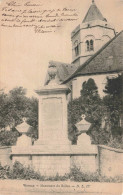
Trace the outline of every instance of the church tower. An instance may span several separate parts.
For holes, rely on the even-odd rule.
[[[88,59],[96,52],[107,42],[111,39],[116,35],[115,30],[107,21],[103,16],[99,9],[97,7],[94,1],[95,0],[92,0],[92,3],[90,7],[81,24],[74,29],[71,34],[72,48],[72,63],[76,65],[77,67],[81,65]]]

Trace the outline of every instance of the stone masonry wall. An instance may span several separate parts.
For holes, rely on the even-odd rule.
[[[0,147],[0,162],[2,166],[8,165],[11,166],[12,162],[10,158],[11,148],[12,147],[6,146],[2,147]]]
[[[2,166],[8,165],[11,166],[14,161],[19,160],[22,164],[27,165],[25,164],[32,165],[30,166],[34,167],[39,170],[40,168],[41,173],[48,175],[49,171],[51,176],[55,175],[58,172],[62,175],[69,172],[70,168],[72,168],[74,165],[78,167],[82,172],[86,172],[86,173],[90,172],[94,172],[98,169],[100,174],[103,176],[112,177],[121,176],[123,173],[123,162],[122,164],[123,158],[123,150],[112,148],[106,146],[98,145],[98,154],[93,156],[87,155],[86,156],[81,154],[76,155],[70,154],[67,156],[48,155],[48,156],[33,155],[30,159],[30,154],[25,156],[20,155],[16,156],[13,157],[11,161],[10,157],[11,151],[11,147],[0,147],[0,162]],[[46,166],[47,167],[49,168],[47,170]],[[26,164],[23,163],[25,162]]]
[[[112,177],[119,176],[123,174],[123,150],[121,150],[104,146],[99,145],[98,148],[98,156],[99,164],[98,162],[99,166],[99,171],[102,176]]]

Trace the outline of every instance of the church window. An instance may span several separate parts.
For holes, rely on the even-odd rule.
[[[87,39],[86,44],[87,51],[89,51],[89,41]]]
[[[75,56],[79,55],[79,46],[78,41],[75,41],[74,45],[75,47],[74,48],[75,52]]]
[[[94,41],[92,40],[86,40],[86,51],[93,51],[94,49]]]
[[[94,41],[92,40],[90,40],[90,51],[94,50]]]

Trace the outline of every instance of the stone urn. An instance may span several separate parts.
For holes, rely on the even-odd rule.
[[[78,131],[77,135],[78,137],[77,145],[90,146],[91,145],[91,141],[90,136],[89,136],[86,134],[89,129],[91,125],[91,123],[87,122],[85,119],[85,115],[82,115],[81,118],[82,120],[75,125],[77,127]]]
[[[17,142],[15,147],[23,148],[24,147],[32,145],[32,143],[31,138],[27,136],[27,132],[28,132],[31,126],[27,124],[26,119],[27,118],[23,118],[23,122],[20,124],[16,126],[16,130],[17,129],[20,134],[21,132],[21,136],[19,137],[18,138]]]

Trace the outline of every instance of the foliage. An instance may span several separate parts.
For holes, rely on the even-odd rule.
[[[101,176],[98,172],[98,171],[94,173],[87,173],[89,174],[84,173],[78,168],[75,166],[71,169],[70,178],[72,181],[81,182],[114,182],[118,183],[123,182],[123,176],[119,176],[111,177]]]
[[[0,96],[2,99],[2,103],[0,107],[0,115],[1,119],[0,122],[0,126],[1,128],[5,128],[7,126],[14,127],[18,124],[22,122],[22,118],[25,116],[27,104],[27,97],[25,96],[26,92],[26,90],[21,87],[17,88],[15,88],[12,90],[7,94],[1,94]]]
[[[70,176],[68,175],[70,174],[65,174],[64,176],[60,176],[57,172],[56,176],[51,176],[53,177],[49,176],[51,177],[45,177],[45,181],[64,181],[68,180]]]
[[[84,112],[86,116],[87,114],[88,120],[92,123],[96,124],[100,124],[100,118],[102,114],[101,99],[99,96],[98,91],[98,89],[93,79],[91,77],[89,80],[84,82],[82,86],[81,95],[81,101],[83,105],[82,106],[83,112]]]
[[[34,139],[36,139],[38,134],[37,132],[38,126],[38,100],[35,98],[28,98],[26,95],[26,89],[25,89],[21,87],[17,87],[10,91],[6,94],[2,91],[1,90],[0,97],[0,129],[4,129],[8,126],[9,126],[11,130],[10,132],[6,132],[2,131],[0,133],[0,145],[10,145],[14,144],[16,139],[17,139],[17,134],[14,132],[13,131],[18,124],[22,123],[23,116],[27,118],[27,122],[30,126],[31,124],[30,132],[27,134],[30,136]],[[6,138],[7,135],[7,140]]]
[[[116,78],[111,79],[107,78],[107,83],[104,91],[107,95],[102,99],[100,98],[98,93],[98,89],[93,79],[91,78],[83,83],[81,91],[81,95],[80,97],[69,102],[68,107],[68,118],[69,136],[70,134],[69,139],[73,141],[73,143],[76,143],[77,137],[76,138],[77,130],[75,126],[76,123],[82,119],[80,117],[82,113],[86,115],[86,120],[90,122],[92,124],[88,132],[87,132],[91,137],[93,145],[94,144],[102,144],[109,145],[116,148],[123,147],[118,143],[122,142],[121,137],[122,133],[122,129],[119,125],[119,121],[121,117],[122,113],[122,97],[123,93],[122,86],[122,75],[120,75]],[[119,138],[119,142],[118,141]]]
[[[70,176],[71,180],[78,182],[89,182],[87,181],[93,182],[93,181],[97,182],[98,180],[98,173],[93,173],[95,174],[90,173],[86,174],[81,172],[80,169],[75,166],[71,169],[71,178]]]
[[[0,127],[3,128],[7,126],[8,125],[7,120],[5,117],[6,116],[5,107],[7,110],[7,94],[6,94],[2,91],[1,90],[0,97]]]
[[[104,92],[107,94],[103,99],[103,103],[106,107],[107,108],[108,122],[110,125],[111,132],[114,139],[117,136],[122,135],[122,130],[120,126],[120,122],[122,114],[123,106],[122,98],[123,96],[123,87],[122,89],[123,74],[122,74],[115,78],[107,78],[107,84],[106,84]]]
[[[76,143],[77,138],[76,133],[77,133],[77,129],[75,125],[77,122],[81,117],[80,117],[82,113],[81,104],[81,99],[79,98],[75,99],[74,100],[69,102],[68,105],[68,131],[69,139],[74,143],[72,144]]]
[[[3,179],[22,179],[29,180],[31,179],[44,180],[44,177],[42,176],[38,173],[33,170],[29,167],[24,167],[21,163],[17,162],[16,161],[11,169],[10,166],[3,166],[5,167],[0,166],[0,178]]]
[[[31,180],[33,179],[43,181],[64,181],[69,180],[79,182],[116,182],[118,183],[123,181],[123,178],[120,176],[118,176],[114,178],[109,178],[102,176],[100,176],[98,172],[94,173],[90,173],[86,174],[87,173],[82,173],[79,168],[75,167],[72,168],[69,174],[65,174],[64,176],[60,176],[59,174],[55,174],[57,175],[53,177],[40,176],[42,175],[38,172],[35,172],[34,170],[29,167],[25,167],[20,163],[16,161],[12,167],[5,165],[7,166],[1,166],[0,164],[0,179],[18,179],[23,180],[21,179],[27,180]]]
[[[17,138],[19,135],[19,134],[16,130],[13,130],[9,131],[1,131],[0,134],[0,145],[4,146],[8,146],[15,145],[17,140]]]
[[[123,90],[122,82],[123,80],[123,74],[119,74],[117,77],[111,78],[107,77],[107,84],[106,84],[104,92],[109,95],[118,96],[120,98],[122,98]]]
[[[70,139],[75,141],[77,138],[76,136],[77,130],[75,126],[75,124],[81,120],[81,115],[84,114],[86,115],[86,120],[90,122],[92,125],[89,131],[88,132],[92,138],[94,143],[98,143],[97,144],[101,141],[99,141],[100,137],[99,138],[100,133],[99,128],[100,130],[101,123],[102,113],[103,115],[102,108],[102,101],[98,93],[97,87],[93,79],[90,78],[89,80],[83,83],[82,87],[81,94],[80,98],[75,99],[68,104],[68,118],[69,134],[71,134],[71,135]],[[104,144],[103,142],[102,144]]]
[[[122,136],[118,135],[117,136],[112,138],[112,136],[110,139],[107,145],[110,147],[116,148],[119,149],[123,149],[123,145]]]
[[[28,111],[26,117],[27,115],[27,122],[31,127],[29,133],[28,131],[28,135],[32,137],[33,140],[34,138],[34,140],[38,138],[38,102],[37,98],[31,97],[33,98],[29,98],[28,101]]]
[[[20,180],[22,179],[29,180],[33,179],[43,181],[49,181],[47,180],[54,181],[63,181],[68,179],[69,175],[59,176],[57,173],[56,176],[52,177],[40,176],[42,175],[38,172],[35,172],[34,170],[29,167],[24,167],[20,162],[16,161],[13,166],[14,167],[6,166],[2,167],[0,164],[0,179],[20,179]]]

